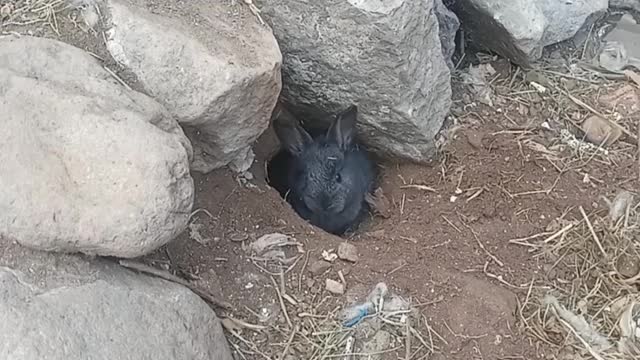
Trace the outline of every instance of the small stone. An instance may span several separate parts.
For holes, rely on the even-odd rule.
[[[253,174],[249,171],[245,171],[242,175],[245,179],[249,180],[253,180],[254,178]]]
[[[322,258],[327,261],[332,263],[333,262],[338,258],[338,255],[333,252],[333,249],[329,249],[331,250],[324,250],[322,253]]]
[[[622,134],[620,128],[614,125],[608,120],[595,115],[586,119],[581,125],[581,129],[585,132],[585,136],[587,140],[597,145],[609,146],[616,142]]]
[[[339,245],[338,250],[338,256],[340,259],[352,262],[356,262],[358,261],[358,257],[357,248],[353,245],[349,243],[345,242],[344,242]]]
[[[471,131],[467,133],[467,139],[470,145],[476,149],[479,150],[483,149],[483,144],[482,142],[483,138],[483,134],[480,133],[476,131]]]
[[[383,239],[385,236],[385,230],[383,229],[379,229],[381,230],[377,230],[369,232],[366,233],[367,236],[377,239]]]
[[[13,12],[14,8],[14,5],[10,3],[7,3],[0,8],[0,20],[2,20],[6,18],[9,18]]]
[[[306,286],[310,289],[314,288],[315,284],[316,283],[314,279],[311,278],[307,278],[305,281]]]
[[[312,275],[316,276],[321,274],[323,273],[331,267],[331,263],[328,262],[323,260],[319,260],[310,264],[309,269]]]
[[[334,280],[330,279],[326,279],[326,290],[332,293],[337,295],[341,295],[344,294],[345,289],[343,284]]]
[[[622,190],[616,194],[615,198],[609,204],[609,218],[613,224],[626,214],[628,208],[633,205],[634,199],[634,195],[630,191]]]

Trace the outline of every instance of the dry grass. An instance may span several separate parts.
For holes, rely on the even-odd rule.
[[[567,209],[564,216],[550,225],[546,232],[510,241],[519,246],[526,246],[544,267],[544,273],[535,276],[521,300],[519,311],[522,324],[537,342],[556,350],[557,359],[593,359],[615,360],[640,358],[635,340],[621,336],[620,317],[640,312],[628,305],[640,300],[640,205],[636,200],[620,212],[620,202],[613,201],[614,222],[609,210],[588,213],[583,209]],[[469,98],[460,100],[455,124],[462,126],[477,124],[498,123],[503,129],[499,134],[511,134],[520,147],[522,157],[527,158],[531,153],[537,159],[547,161],[558,173],[558,179],[570,170],[584,175],[584,181],[596,186],[609,187],[608,179],[595,179],[588,172],[595,167],[615,169],[618,163],[638,157],[638,173],[624,174],[630,184],[640,179],[640,113],[616,103],[612,106],[602,99],[625,86],[640,94],[639,74],[613,74],[600,71],[588,63],[588,58],[597,52],[594,39],[590,38],[585,46],[577,49],[565,49],[562,58],[550,58],[526,71],[493,57],[480,57],[480,64],[493,64],[496,73],[485,78],[492,104],[470,105]],[[622,136],[612,145],[588,143],[580,126],[581,122],[592,115],[598,115],[621,130]],[[475,102],[485,102],[462,81],[462,91],[468,93]],[[536,192],[550,194],[556,185]]]
[[[388,354],[409,360],[428,359],[430,355],[439,350],[437,344],[444,340],[429,324],[418,308],[430,304],[415,304],[388,293],[381,302],[376,304],[374,313],[369,314],[354,326],[344,326],[343,310],[353,304],[342,304],[340,297],[331,296],[324,289],[324,282],[317,282],[317,291],[306,292],[301,285],[302,274],[306,271],[309,258],[309,254],[303,251],[300,243],[290,243],[298,248],[298,254],[305,254],[287,258],[267,259],[263,256],[252,256],[253,264],[263,273],[271,275],[273,292],[280,306],[281,312],[285,321],[273,323],[265,327],[243,326],[236,323],[225,328],[231,335],[229,339],[233,347],[242,359],[262,358],[267,359],[355,359],[362,358],[367,359]],[[381,335],[387,338],[382,347],[368,348],[362,345]],[[405,306],[398,308],[387,308],[383,303],[393,297]],[[297,280],[289,280],[289,276],[298,273]],[[251,313],[258,313],[254,310],[247,309]]]
[[[591,33],[584,46],[576,48],[563,44],[558,45],[558,49],[528,70],[509,64],[506,60],[484,54],[477,54],[482,67],[493,65],[494,71],[484,71],[484,82],[489,91],[491,104],[486,104],[486,96],[471,94],[472,105],[464,99],[456,101],[462,105],[457,114],[456,123],[466,124],[495,122],[502,124],[516,135],[519,141],[532,138],[533,133],[554,138],[551,144],[533,146],[546,148],[552,154],[571,152],[570,156],[562,156],[568,168],[582,167],[589,162],[598,162],[608,165],[615,164],[618,156],[627,156],[630,149],[634,151],[638,148],[638,123],[640,112],[629,111],[619,104],[608,106],[602,103],[603,97],[626,85],[634,88],[640,93],[640,85],[635,81],[640,75],[630,72],[612,73],[591,65],[590,58],[597,54],[599,40]],[[612,147],[587,143],[580,124],[591,115],[597,115],[622,132],[622,138]],[[464,94],[473,86],[465,76],[467,69],[455,72],[454,81]]]
[[[3,3],[2,19],[0,19],[0,30],[4,30],[8,28],[23,27],[44,24],[60,36],[58,18],[59,13],[69,8],[70,4],[65,0],[15,0]]]
[[[530,239],[518,241],[520,245],[529,246],[542,263],[553,264],[546,268],[542,278],[533,283],[521,308],[521,318],[526,327],[533,336],[542,342],[557,348],[566,355],[579,355],[608,360],[637,358],[638,354],[623,351],[620,347],[622,340],[619,322],[622,312],[630,302],[640,300],[637,284],[640,279],[640,203],[632,202],[621,208],[622,201],[617,201],[612,205],[619,218],[613,220],[609,212],[603,211],[587,215],[580,207],[582,218],[573,220],[559,219],[549,233]],[[549,295],[556,298],[561,306],[554,306],[554,300]]]

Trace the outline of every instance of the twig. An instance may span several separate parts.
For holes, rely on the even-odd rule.
[[[244,338],[239,334],[235,331],[231,330],[228,330],[233,336],[242,342],[250,348],[248,349],[250,349],[263,357],[268,360],[272,359],[267,355],[259,350],[256,346],[249,341]]]
[[[274,287],[277,294],[280,305],[286,320],[289,326],[289,327],[293,329],[293,326],[288,314],[286,307],[286,306],[282,297],[280,290],[276,281],[273,277],[270,277],[272,281]]]
[[[305,256],[305,260],[301,269],[300,273],[298,277],[298,292],[301,293],[302,291],[302,279],[309,260],[310,254],[309,250],[307,249]]]
[[[584,340],[572,326],[567,322],[563,319],[558,316],[557,319],[573,333],[580,341],[586,348],[593,357],[597,360],[605,360],[602,356],[597,353],[589,344],[586,340]]]
[[[470,225],[466,224],[465,222],[461,221],[463,225],[464,226],[468,228],[471,232],[473,234],[474,238],[482,250],[494,261],[501,267],[503,267],[504,263],[497,258],[497,257],[487,250],[480,240],[477,234]]]
[[[244,321],[236,318],[230,317],[226,317],[226,319],[228,319],[239,326],[252,330],[257,331],[265,330],[267,327],[265,326],[253,324]]]
[[[427,191],[432,192],[436,192],[436,189],[433,188],[428,186],[415,184],[412,184],[408,185],[400,186],[401,189],[412,188]]]
[[[103,66],[104,69],[119,83],[127,89],[127,90],[132,91],[132,88],[118,76],[117,75],[116,73],[106,66]]]
[[[574,225],[575,224],[571,223],[567,225],[554,234],[547,238],[542,242],[547,243],[549,243],[550,242],[572,228]]]
[[[202,298],[215,306],[228,310],[232,310],[232,305],[225,301],[217,299],[215,296],[201,289],[187,281],[169,273],[166,271],[154,268],[141,263],[139,263],[124,259],[119,261],[119,264],[124,267],[155,276],[171,282],[177,283],[186,287]]]
[[[405,360],[410,360],[411,354],[411,333],[410,328],[411,330],[410,321],[410,317],[407,317],[407,319],[405,329]]]
[[[296,327],[294,328],[293,328],[290,336],[288,340],[280,358],[281,359],[285,359],[288,351],[296,334],[297,330],[297,327]]]
[[[586,222],[591,234],[599,249],[605,258],[605,259],[609,257],[608,256],[601,243],[591,223],[582,206],[579,206],[579,209],[583,217]]]
[[[462,231],[454,224],[447,218],[443,215],[440,216],[452,227],[459,233],[462,233]]]

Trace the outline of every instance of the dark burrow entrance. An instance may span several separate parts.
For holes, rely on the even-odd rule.
[[[343,237],[348,237],[365,229],[372,219],[371,208],[372,194],[379,181],[378,159],[363,146],[351,125],[341,123],[349,121],[346,112],[337,114],[329,125],[313,127],[299,124],[292,116],[286,119],[284,124],[277,119],[272,124],[279,141],[278,148],[273,151],[273,156],[268,159],[266,165],[266,181],[293,209],[298,216],[326,232]]]

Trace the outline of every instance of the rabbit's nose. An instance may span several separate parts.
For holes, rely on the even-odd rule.
[[[329,196],[323,196],[321,202],[322,210],[327,211],[332,209],[333,205],[333,201],[331,197]]]

